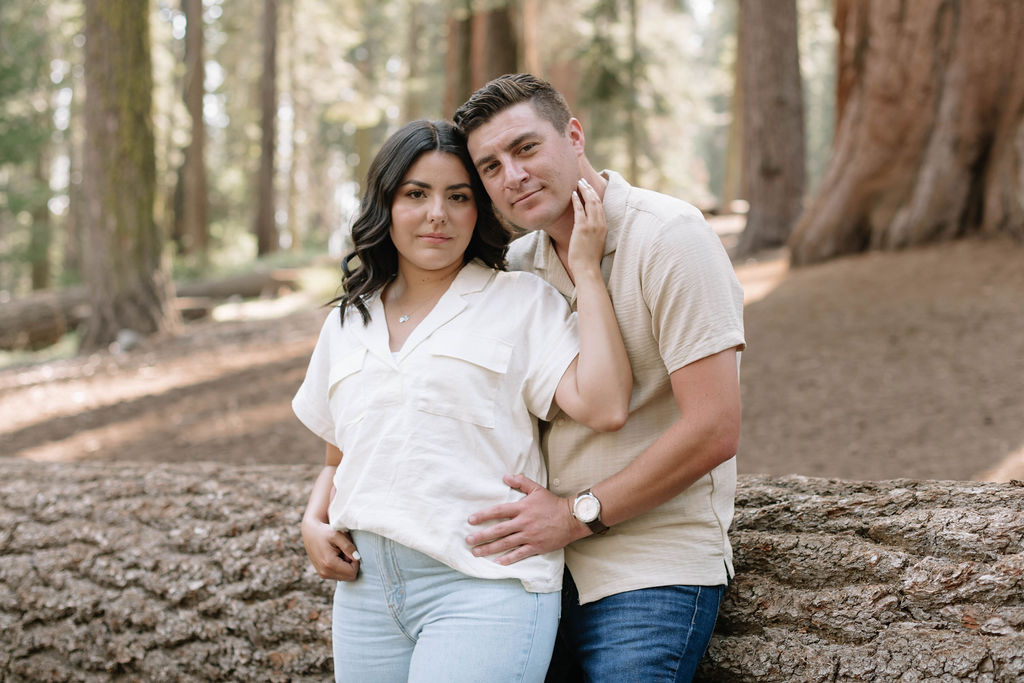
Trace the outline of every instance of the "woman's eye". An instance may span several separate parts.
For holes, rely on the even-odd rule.
[[[456,202],[465,202],[471,200],[470,196],[462,193],[458,193],[451,195],[451,199]]]
[[[406,196],[411,198],[416,199],[422,198],[426,196],[423,190],[417,189],[413,189],[406,193]]]

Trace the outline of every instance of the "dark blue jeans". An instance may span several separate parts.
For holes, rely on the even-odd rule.
[[[581,606],[576,587],[567,569],[563,578],[562,613],[553,657],[546,679],[548,683],[587,682],[664,682],[681,683],[691,681],[712,635],[725,586],[667,586],[624,592]]]

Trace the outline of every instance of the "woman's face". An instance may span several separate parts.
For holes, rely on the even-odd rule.
[[[477,210],[468,173],[459,158],[449,153],[432,151],[423,154],[411,165],[397,189],[392,203],[390,236],[398,252],[399,269],[408,276],[416,271],[433,271],[456,269],[462,265],[464,253],[470,242],[477,219]]]

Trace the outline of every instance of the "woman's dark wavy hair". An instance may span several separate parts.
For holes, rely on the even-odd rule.
[[[499,270],[507,269],[505,257],[511,236],[495,216],[492,205],[468,153],[463,135],[448,121],[417,120],[407,124],[392,135],[381,147],[369,168],[359,214],[354,222],[351,233],[355,249],[342,260],[344,293],[330,302],[339,304],[343,324],[347,308],[354,307],[361,315],[364,325],[371,321],[366,301],[394,279],[398,266],[398,254],[390,235],[392,204],[397,190],[408,170],[423,153],[437,151],[455,155],[467,170],[477,211],[477,219],[472,237],[464,255],[464,264],[476,258],[487,266]]]

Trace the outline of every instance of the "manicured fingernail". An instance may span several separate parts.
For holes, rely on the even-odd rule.
[[[572,193],[573,198],[577,200],[579,199],[579,195],[578,195],[577,191],[574,190]]]
[[[353,560],[361,560],[361,556],[358,551],[354,551],[351,556]]]

